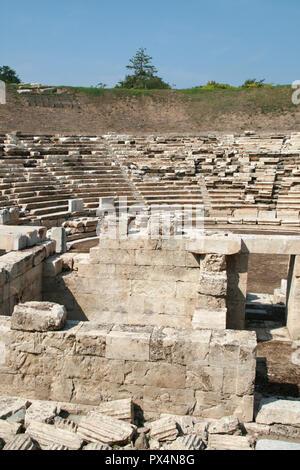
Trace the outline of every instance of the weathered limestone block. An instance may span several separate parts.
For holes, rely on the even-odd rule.
[[[226,259],[225,255],[207,254],[206,256],[202,255],[201,258],[200,265],[201,271],[212,272],[221,272],[225,270],[226,270]]]
[[[51,230],[51,239],[55,240],[56,242],[56,253],[65,253],[67,250],[66,241],[67,241],[65,228],[61,227],[53,227]]]
[[[300,400],[284,400],[273,398],[265,398],[261,400],[258,413],[256,417],[256,423],[271,425],[269,424],[281,424],[293,426],[300,427]]]
[[[241,432],[238,418],[234,416],[227,416],[211,423],[208,428],[208,433],[211,434],[240,434]]]
[[[105,357],[106,347],[106,338],[108,334],[111,330],[113,325],[101,324],[93,322],[83,322],[80,327],[76,334],[75,354],[82,355],[89,355],[96,356]]]
[[[219,419],[225,416],[233,415],[237,416],[240,422],[251,422],[253,419],[253,412],[254,400],[252,395],[240,397],[235,395],[231,395],[226,398],[220,394],[220,389],[215,388],[215,390],[209,391],[195,391],[196,402],[196,406],[193,412],[194,416],[198,416],[209,419]],[[216,385],[214,386],[218,388],[218,382],[215,381],[218,379],[220,384],[222,378],[219,376],[214,377],[213,367],[208,369],[212,369],[211,373]]]
[[[167,447],[167,450],[182,450],[187,451],[204,450],[206,446],[205,445],[205,444],[201,438],[195,434],[188,434],[190,435],[182,436],[178,437],[174,442]]]
[[[243,423],[243,425],[247,433],[248,434],[256,438],[263,435],[265,436],[270,434],[271,430],[271,427],[268,425],[264,425],[260,424],[253,422],[255,423]]]
[[[131,398],[127,398],[123,399],[117,400],[102,403],[94,409],[98,413],[99,413],[116,418],[117,419],[124,420],[129,422],[133,422],[134,416],[134,410],[133,403]]]
[[[227,289],[227,277],[226,272],[213,272],[215,273],[207,272],[202,272],[201,270],[199,278],[198,292],[201,294],[215,296],[225,296]]]
[[[27,429],[27,433],[29,434],[32,439],[36,440],[43,449],[44,449],[53,444],[63,445],[72,450],[78,450],[82,447],[83,441],[78,434],[66,430],[61,429],[57,429],[55,426],[43,423],[32,421]]]
[[[208,437],[208,432],[209,422],[207,421],[201,421],[197,423],[195,423],[194,428],[194,432],[206,443],[207,443]]]
[[[126,374],[125,384],[130,383],[140,385],[147,385],[157,387],[174,389],[185,388],[186,378],[186,371],[185,367],[177,364],[169,364],[157,362],[158,363],[148,362],[127,362],[125,374]]]
[[[208,354],[212,332],[208,330],[203,330],[195,331],[191,329],[183,330],[172,328],[155,327],[152,334],[150,344],[150,359],[152,362],[159,361],[166,361],[175,364],[179,364],[186,365],[198,360],[204,361]]]
[[[59,429],[64,429],[72,432],[76,432],[77,430],[78,425],[73,421],[70,419],[66,419],[62,418],[59,416],[55,416],[53,422],[54,426]]]
[[[100,197],[99,200],[99,209],[105,211],[114,211],[115,207],[114,205],[115,203],[115,197]]]
[[[177,425],[177,427],[182,434],[189,434],[193,433],[194,426],[195,422],[195,418],[192,416],[187,416],[175,415],[167,414],[163,413],[162,415],[161,413],[161,418],[165,418],[166,417],[174,420]]]
[[[226,237],[218,235],[211,235],[211,236],[198,237],[195,241],[191,241],[188,245],[188,249],[190,252],[202,254],[212,254],[229,255],[239,253],[241,249],[241,240],[239,237],[231,236]]]
[[[298,427],[287,425],[278,424],[274,424],[270,426],[264,425],[266,426],[270,428],[270,434],[275,437],[278,438],[283,439],[290,438],[294,440],[300,440],[300,427]],[[259,427],[259,424],[255,423],[258,425]]]
[[[166,417],[167,418],[162,418],[151,423],[149,423],[150,429],[151,438],[158,441],[170,441],[175,440],[178,435],[178,430],[174,419]]]
[[[9,209],[10,218],[11,222],[16,222],[19,218],[20,211],[19,207],[13,207]]]
[[[61,273],[63,268],[63,261],[62,257],[61,257],[57,255],[47,258],[43,263],[43,277],[54,277]]]
[[[193,329],[197,330],[206,329],[217,329],[224,330],[226,327],[226,320],[227,310],[226,308],[220,309],[208,310],[210,309],[204,309],[196,308],[192,320],[192,325]]]
[[[11,322],[11,329],[15,330],[32,331],[37,331],[44,332],[54,330],[62,330],[65,324],[67,314],[64,306],[49,302],[43,302],[33,301],[16,305],[13,312]]]
[[[167,413],[181,415],[191,414],[195,406],[195,392],[191,389],[183,389],[165,388],[149,386],[144,386],[143,391],[143,400],[142,405],[146,415],[152,418],[162,413]]]
[[[84,204],[83,199],[75,199],[71,200],[68,200],[68,211],[72,213],[73,212],[78,212],[83,211],[84,207]]]
[[[99,413],[95,411],[90,411],[79,423],[77,431],[78,436],[84,440],[90,442],[99,442],[105,444],[122,444],[129,442],[134,433],[134,426],[123,421]]]
[[[223,309],[227,309],[226,302],[226,297],[220,297],[208,295],[198,294],[195,300],[195,307],[200,309],[217,310]]]
[[[6,441],[10,440],[13,436],[17,434],[21,431],[22,425],[19,423],[11,423],[6,420],[0,419],[0,438],[2,438]]]
[[[51,423],[54,417],[59,414],[60,410],[56,403],[48,401],[37,401],[35,399],[26,411],[25,420],[25,426],[28,427],[32,421],[46,423]]]
[[[251,441],[249,438],[241,436],[236,436],[216,434],[209,435],[208,445],[209,449],[214,450],[253,450],[251,446]]]
[[[29,435],[25,433],[26,434],[18,434],[13,438],[7,442],[3,449],[4,450],[16,451],[33,450],[38,450],[39,448],[37,444],[33,441]]]
[[[0,222],[1,226],[3,224],[8,224],[10,221],[10,214],[8,210],[7,209],[4,209],[0,210]]]
[[[141,361],[148,361],[150,354],[149,350],[150,348],[150,339],[153,328],[151,327],[141,327],[133,326],[115,325],[106,338],[106,357],[112,359],[119,359]]]
[[[256,445],[255,450],[272,451],[293,451],[300,450],[300,443],[289,442],[278,440],[261,439],[257,441]]]
[[[17,397],[9,397],[3,396],[1,397],[0,398],[0,419],[5,419],[23,409],[27,409],[31,402],[29,400]]]
[[[81,382],[92,379],[99,382],[106,381],[113,384],[121,384],[124,380],[124,361],[104,358],[95,356],[78,356],[68,356],[63,360],[63,364],[61,366],[61,379],[77,379]]]

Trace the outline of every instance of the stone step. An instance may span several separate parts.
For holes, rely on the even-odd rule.
[[[49,208],[53,207],[57,208],[59,206],[63,206],[68,207],[68,198],[62,200],[58,199],[51,201],[39,202],[24,204],[20,204],[23,210],[28,210],[33,211],[44,208],[50,209]]]
[[[28,209],[32,205],[44,204],[48,204],[48,202],[53,201],[53,202],[63,200],[73,199],[73,196],[69,194],[65,194],[61,192],[53,195],[46,195],[36,196],[24,198],[20,198],[16,199],[18,205],[26,205]]]
[[[44,221],[48,220],[65,219],[67,218],[72,214],[68,211],[58,211],[58,212],[42,214],[42,215],[35,216],[31,216],[29,220],[32,220],[41,222],[41,225],[43,225]]]
[[[66,211],[66,214],[68,210],[68,206],[67,204],[65,205],[49,207],[41,209],[32,209],[31,212],[32,215],[38,216],[47,214],[47,215],[60,212],[62,211]]]

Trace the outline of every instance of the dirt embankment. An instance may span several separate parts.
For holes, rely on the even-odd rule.
[[[273,132],[300,131],[300,106],[293,105],[291,101],[292,92],[290,87],[283,87],[245,91],[218,90],[199,93],[187,93],[175,90],[156,91],[142,95],[107,90],[102,94],[90,94],[67,89],[60,95],[19,95],[14,87],[8,87],[7,105],[0,105],[0,132],[7,132],[18,130],[29,133],[101,134],[109,132],[141,134],[146,133],[193,133],[214,131],[219,132],[238,132],[249,129],[259,132]]]

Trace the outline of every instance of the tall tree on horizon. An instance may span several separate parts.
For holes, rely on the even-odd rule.
[[[119,82],[116,88],[120,88],[151,89],[168,89],[170,88],[169,84],[165,83],[161,78],[156,76],[157,71],[156,67],[151,64],[152,57],[146,54],[146,48],[141,47],[137,51],[134,57],[128,60],[130,64],[126,66],[126,68],[133,71],[133,75],[126,75],[125,80]]]

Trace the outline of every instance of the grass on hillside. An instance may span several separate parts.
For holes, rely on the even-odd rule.
[[[54,87],[67,92],[65,93],[84,94],[93,97],[110,96],[114,98],[118,97],[133,96],[137,97],[146,96],[152,97],[152,99],[164,101],[172,96],[172,98],[198,105],[209,114],[211,113],[215,115],[230,113],[240,113],[238,112],[253,114],[261,113],[266,114],[272,113],[281,114],[288,112],[292,113],[297,110],[291,99],[292,93],[291,85],[279,85],[277,86],[269,86],[257,88],[232,87],[224,89],[208,89],[204,87],[197,87],[186,89],[154,90],[136,89],[107,88],[85,87],[57,86]],[[19,85],[12,85],[15,90]]]

